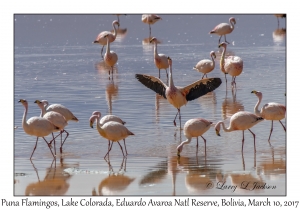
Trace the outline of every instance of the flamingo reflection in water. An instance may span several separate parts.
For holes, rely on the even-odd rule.
[[[181,130],[181,120],[180,107],[187,104],[187,102],[198,98],[214,90],[219,87],[222,82],[220,78],[211,78],[199,80],[182,88],[183,87],[176,87],[174,84],[172,74],[172,61],[170,57],[168,57],[169,65],[169,85],[167,85],[158,78],[156,77],[144,74],[136,74],[136,78],[144,85],[162,96],[167,99],[169,103],[173,105],[178,111],[175,117],[173,122],[175,127],[176,125],[175,119],[179,113],[180,128]]]
[[[54,196],[63,195],[67,192],[70,186],[71,185],[67,182],[72,176],[72,175],[64,173],[65,168],[69,168],[78,167],[78,164],[66,164],[62,158],[60,158],[60,163],[57,167],[56,163],[56,159],[53,159],[51,166],[47,169],[45,178],[41,181],[38,174],[38,171],[34,165],[34,164],[31,160],[31,163],[37,175],[38,181],[30,184],[26,187],[25,194],[25,196],[45,196],[50,195]]]
[[[98,192],[97,194],[95,187],[92,191],[92,195],[95,196],[100,195],[98,196],[107,195],[118,195],[124,192],[127,188],[135,179],[125,175],[124,173],[126,170],[126,164],[127,158],[123,158],[123,159],[122,163],[118,172],[114,172],[114,171],[110,162],[105,159],[109,167],[110,172],[108,177],[102,180],[98,187]]]
[[[232,94],[232,98],[228,98],[227,95],[227,88],[226,90],[225,98],[222,104],[222,112],[223,120],[227,120],[225,119],[229,118],[236,113],[240,111],[244,111],[244,106],[240,100],[237,100],[236,94],[238,90],[234,89],[231,90]]]

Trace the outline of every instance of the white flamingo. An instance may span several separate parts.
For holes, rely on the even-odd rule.
[[[180,152],[181,154],[184,145],[190,143],[193,137],[196,137],[197,139],[197,152],[198,150],[198,137],[201,136],[204,141],[205,147],[205,156],[206,154],[206,140],[202,135],[207,131],[208,131],[211,126],[212,122],[207,121],[206,119],[200,118],[194,118],[196,119],[191,119],[186,122],[184,126],[184,135],[186,136],[187,140],[178,145],[177,150],[177,154],[180,158]]]
[[[52,104],[49,106],[48,106],[49,104],[47,100],[42,100],[42,101],[37,100],[34,102],[39,104],[41,102],[45,105],[42,110],[42,115],[46,114],[46,112],[48,112],[52,111],[60,113],[62,115],[63,115],[67,122],[69,121],[73,121],[78,122],[79,120],[75,116],[69,109],[64,106],[60,104]],[[67,134],[63,142],[61,138],[61,144],[60,151],[62,154],[62,147],[66,140],[69,134],[69,133],[64,130]]]
[[[60,132],[61,138],[61,142],[62,140],[62,134],[63,132],[67,133],[67,136],[70,134],[64,129],[68,124],[64,116],[61,114],[57,112],[53,111],[49,111],[45,113],[42,112],[45,112],[45,105],[46,105],[44,101],[42,102],[38,100],[37,100],[33,103],[37,103],[38,107],[42,110],[41,111],[40,117],[42,117],[48,120],[57,127],[58,127]],[[54,142],[55,156],[56,154],[55,143],[55,139],[54,141]],[[53,140],[54,138],[53,134],[52,132]],[[52,140],[50,143],[51,144]]]
[[[192,68],[196,70],[199,72],[203,73],[202,80],[206,74],[206,79],[207,77],[207,73],[211,72],[215,67],[215,61],[216,55],[214,51],[211,51],[210,54],[212,60],[206,59],[201,60],[196,64],[197,65]]]
[[[105,37],[107,34],[109,41],[110,42],[111,42],[115,41],[117,34],[116,24],[119,28],[120,25],[118,21],[116,20],[115,19],[112,23],[113,29],[114,29],[114,33],[113,33],[109,31],[104,31],[100,33],[99,34],[93,43],[97,43],[101,45],[102,45],[101,54],[102,56],[104,45],[108,44],[107,43],[107,41]]]
[[[119,145],[123,154],[123,157],[125,157],[122,146],[120,145],[119,141],[126,138],[130,135],[135,135],[130,131],[122,124],[121,123],[112,121],[108,122],[101,126],[100,123],[100,118],[98,114],[94,115],[92,115],[89,120],[90,122],[90,127],[93,128],[93,125],[96,119],[97,129],[99,133],[102,137],[107,139],[108,140],[113,142],[108,150],[108,151],[104,157],[105,158],[109,153],[111,149],[114,142],[117,142]]]
[[[154,62],[159,71],[159,79],[160,77],[160,71],[161,69],[165,69],[166,71],[167,80],[168,78],[167,68],[169,68],[168,57],[164,54],[158,54],[157,49],[157,39],[158,38],[154,37],[150,40],[150,43],[154,43]]]
[[[150,24],[151,25],[155,23],[159,20],[163,20],[162,19],[160,16],[153,14],[143,14],[141,19],[143,23],[145,23],[149,25],[149,30],[150,34],[149,32],[149,37],[151,37],[151,28]]]
[[[226,34],[230,34],[234,29],[234,25],[236,24],[236,21],[234,17],[230,17],[229,19],[229,23],[231,24],[225,23],[221,23],[216,26],[215,27],[215,28],[210,31],[210,34],[216,34],[220,36],[219,41],[220,44],[221,37],[224,36],[225,38],[225,43],[226,41],[229,45],[229,41],[228,43],[226,39]]]
[[[243,134],[242,145],[242,152],[243,154],[244,140],[244,130],[248,130],[247,129],[252,133],[254,140],[254,150],[256,153],[255,134],[249,129],[258,123],[264,120],[262,117],[259,117],[252,113],[245,111],[240,111],[236,113],[230,118],[230,123],[228,128],[226,128],[223,121],[219,121],[215,126],[216,133],[219,137],[221,135],[219,134],[221,125],[222,125],[223,129],[225,132],[229,132],[238,130],[242,130]]]
[[[173,122],[176,127],[176,123],[175,120],[179,112],[180,128],[181,130],[181,122],[180,107],[187,104],[187,102],[193,100],[210,92],[214,90],[219,87],[222,82],[220,78],[210,78],[199,80],[195,82],[184,87],[176,87],[174,84],[172,74],[172,61],[170,57],[168,57],[169,65],[169,86],[167,85],[158,78],[153,76],[142,74],[136,74],[136,78],[144,85],[162,96],[167,99],[169,103],[173,105],[178,111],[175,117]]]
[[[286,128],[285,127],[280,120],[283,120],[281,119],[285,118],[286,112],[286,106],[285,106],[282,104],[277,103],[273,102],[270,102],[266,104],[259,110],[259,108],[258,108],[261,102],[262,98],[262,93],[259,91],[254,90],[250,93],[254,93],[258,98],[258,101],[255,106],[254,109],[255,114],[258,116],[260,116],[266,120],[270,120],[272,121],[271,126],[271,128],[268,141],[270,141],[270,139],[273,129],[273,122],[274,120],[278,120],[282,126],[285,132],[286,130]]]
[[[104,37],[107,41],[107,43],[106,52],[104,56],[104,60],[106,64],[107,65],[111,67],[112,74],[113,76],[113,66],[117,63],[118,59],[118,58],[117,54],[113,51],[110,50],[110,44],[109,40],[108,35],[105,35]],[[110,75],[110,70],[109,73]]]
[[[232,76],[232,86],[236,86],[236,81],[235,83],[236,76],[238,76],[242,73],[243,69],[243,61],[240,57],[236,56],[228,56],[225,60],[225,55],[227,47],[227,43],[223,42],[218,46],[220,47],[218,48],[223,47],[223,51],[220,60],[220,67],[221,71],[225,74],[226,83],[227,85],[227,81],[226,74],[228,74]]]
[[[31,117],[30,119],[26,120],[28,109],[28,103],[25,99],[21,99],[17,102],[21,102],[25,109],[22,120],[22,126],[26,134],[30,135],[35,136],[37,137],[35,146],[30,157],[30,159],[31,159],[37,146],[38,141],[39,137],[42,137],[48,146],[53,156],[54,157],[55,157],[51,149],[50,145],[44,137],[47,136],[53,132],[55,132],[59,130],[59,128],[54,125],[48,120],[44,118],[40,117]]]
[[[101,119],[99,123],[100,123],[100,126],[103,126],[105,123],[113,121],[116,122],[118,122],[124,125],[127,122],[125,122],[120,118],[114,115],[106,115],[101,118],[101,117],[101,113],[99,111],[95,111],[91,114],[94,115],[98,115],[100,120],[100,117]],[[124,140],[124,144],[126,153],[126,155],[128,154],[127,151],[126,146],[125,139],[122,140]],[[110,141],[108,141],[108,150],[110,147]]]

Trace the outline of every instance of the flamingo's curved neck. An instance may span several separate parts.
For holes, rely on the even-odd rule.
[[[114,36],[115,39],[117,35],[117,30],[115,25],[117,24],[113,24],[114,32],[113,36]]]
[[[158,56],[157,49],[157,42],[154,42],[154,57],[157,57]]]
[[[254,108],[254,111],[256,115],[260,116],[261,114],[258,108],[261,102],[262,99],[263,98],[258,96],[258,100]]]
[[[226,46],[223,46],[223,51],[221,55],[220,62],[220,68],[223,73],[226,73],[224,68],[225,60]]]
[[[231,127],[226,128],[224,122],[220,121],[222,122],[218,122],[216,126],[216,127],[220,128],[222,125],[223,130],[226,132],[231,132],[232,131]]]
[[[22,126],[25,131],[28,126],[26,119],[28,110],[28,104],[25,104],[24,106],[25,108],[22,120]]]
[[[45,108],[47,105],[47,103],[45,107],[43,103],[39,105],[38,106],[40,107],[41,111],[40,117],[43,117],[46,113],[46,108]]]
[[[233,32],[234,29],[234,25],[233,21],[230,21],[231,27],[230,27]]]
[[[107,41],[106,53],[108,53],[106,54],[110,53],[110,44],[109,39],[110,38],[106,37]]]
[[[191,142],[192,138],[188,138],[179,145],[182,146],[186,144],[189,144]]]
[[[169,87],[171,88],[175,88],[173,81],[172,72],[172,63],[170,63],[169,68],[169,78],[170,76],[169,83]]]
[[[100,135],[104,135],[104,131],[101,126],[102,126],[100,123],[100,116],[99,115],[95,115],[96,119],[97,129],[100,134]]]
[[[215,60],[213,54],[211,55],[212,61],[212,65],[214,68],[215,64]]]

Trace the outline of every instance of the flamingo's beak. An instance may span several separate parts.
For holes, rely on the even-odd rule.
[[[218,130],[216,130],[216,134],[217,136],[221,136]]]

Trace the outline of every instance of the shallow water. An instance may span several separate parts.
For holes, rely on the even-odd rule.
[[[172,124],[177,110],[163,98],[141,84],[135,77],[136,73],[158,76],[158,71],[153,62],[153,47],[149,42],[149,30],[147,25],[141,22],[141,15],[120,16],[120,27],[125,34],[120,34],[110,48],[118,54],[118,60],[113,79],[109,79],[108,71],[100,55],[101,47],[92,43],[99,32],[112,29],[111,23],[117,16],[110,15],[15,15],[14,96],[14,148],[15,195],[286,195],[286,135],[279,122],[275,122],[270,146],[268,140],[271,125],[271,121],[263,121],[251,129],[256,135],[256,155],[253,146],[253,137],[249,131],[245,131],[245,142],[243,155],[241,151],[242,139],[242,131],[226,133],[221,130],[221,137],[217,136],[213,127],[202,136],[208,141],[205,156],[203,140],[199,137],[199,147],[197,151],[195,138],[189,145],[184,146],[180,159],[177,158],[176,146],[185,140],[184,133]],[[152,36],[159,38],[158,52],[170,56],[173,61],[173,77],[175,85],[185,86],[201,78],[202,74],[192,69],[199,60],[209,57],[210,51],[214,50],[217,55],[216,67],[208,76],[221,78],[223,82],[216,90],[190,102],[181,108],[182,127],[187,120],[196,117],[201,117],[216,123],[223,119],[227,126],[231,115],[240,110],[252,111],[258,99],[250,92],[255,89],[263,92],[263,104],[271,101],[286,104],[286,54],[285,23],[282,19],[278,28],[275,15],[234,15],[237,23],[233,32],[225,38],[230,42],[227,55],[239,55],[244,61],[244,71],[237,79],[237,89],[233,92],[230,84],[231,78],[227,77],[229,82],[227,87],[219,67],[219,61],[221,52],[218,48],[218,36],[207,34],[219,22],[228,22],[230,15],[161,15],[164,19],[152,25]],[[36,140],[35,136],[28,136],[22,129],[22,119],[24,108],[17,100],[25,98],[29,104],[28,118],[39,115],[40,111],[34,101],[45,99],[51,103],[60,103],[69,108],[79,120],[78,124],[70,121],[66,129],[70,134],[64,145],[62,155],[57,149],[57,157],[54,161],[50,152],[43,140],[39,140],[38,146],[31,162],[29,159]],[[89,118],[93,111],[100,111],[103,116],[110,113],[118,116],[126,122],[126,127],[136,135],[126,138],[128,155],[125,160],[118,145],[115,143],[110,153],[110,163],[102,159],[107,151],[107,141],[99,135],[96,129],[89,126]],[[265,188],[253,190],[254,182]],[[161,79],[166,82],[165,70],[161,70]],[[286,124],[285,118],[281,123]],[[51,140],[50,134],[46,139]]]

